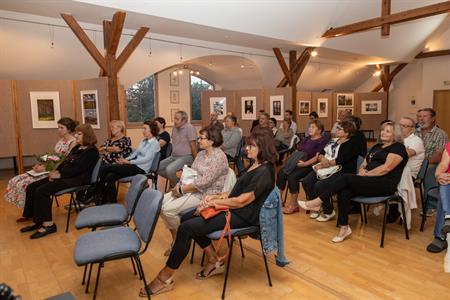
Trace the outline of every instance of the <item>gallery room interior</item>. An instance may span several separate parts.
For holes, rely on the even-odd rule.
[[[138,299],[142,297],[161,299],[450,299],[450,253],[446,239],[450,231],[450,143],[450,0],[252,1],[1,0],[0,5],[0,171],[0,299]],[[359,135],[363,140],[364,153],[350,143]],[[230,153],[225,150],[234,133],[240,135]],[[421,146],[410,146],[407,141],[414,137]],[[324,144],[312,151],[309,143]],[[373,160],[383,155],[383,161],[376,165]],[[207,208],[218,215],[205,216]]]

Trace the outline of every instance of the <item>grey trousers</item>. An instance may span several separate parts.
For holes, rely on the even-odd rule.
[[[158,173],[161,176],[167,178],[170,182],[170,187],[174,187],[177,183],[179,179],[176,175],[176,172],[182,169],[184,165],[191,165],[194,159],[192,155],[187,155],[185,156],[170,156],[160,162],[160,165]]]

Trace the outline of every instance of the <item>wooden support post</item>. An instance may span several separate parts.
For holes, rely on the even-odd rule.
[[[391,0],[381,0],[382,4],[381,12],[381,16],[384,17],[391,14]],[[389,36],[390,32],[390,24],[383,24],[381,30],[381,36]]]
[[[390,86],[394,78],[407,64],[408,63],[403,63],[398,65],[397,65],[395,69],[389,74],[389,83],[387,87],[388,90]],[[372,92],[378,92],[383,88],[384,90],[383,84],[380,82],[373,90],[372,88]],[[380,80],[382,79],[380,74]]]
[[[14,113],[14,123],[15,131],[16,139],[15,137],[16,145],[16,160],[17,164],[18,174],[22,174],[24,172],[23,159],[23,155],[21,137],[20,123],[20,119],[19,114],[20,114],[19,107],[19,101],[17,93],[17,84],[15,80],[11,80],[11,88],[12,98]]]
[[[450,49],[446,49],[448,50],[439,50],[435,51],[423,52],[423,51],[416,55],[415,58],[418,59],[432,57],[443,56],[450,55]]]
[[[291,100],[292,104],[293,118],[294,122],[297,122],[297,87],[296,87],[298,79],[297,74],[296,72],[291,71],[290,78],[291,76]],[[297,58],[297,52],[295,51],[289,51],[289,60],[290,70],[294,70]]]

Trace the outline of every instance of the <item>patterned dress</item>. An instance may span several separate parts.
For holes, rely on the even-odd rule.
[[[34,177],[26,173],[24,173],[14,177],[9,181],[6,189],[5,196],[6,201],[11,203],[15,205],[19,208],[23,208],[24,206],[26,194],[26,189],[28,185],[34,182],[43,179],[48,175],[43,175]],[[57,142],[54,148],[55,153],[64,154],[68,155],[70,146],[75,142],[75,138],[73,136],[67,140],[61,139]]]
[[[108,164],[110,164],[115,163],[118,158],[121,157],[125,158],[127,157],[131,154],[132,150],[131,145],[131,140],[128,136],[123,136],[123,137],[119,139],[114,141],[111,139],[106,140],[102,146],[105,147],[118,147],[122,150],[119,152],[106,152],[103,156],[103,161]]]

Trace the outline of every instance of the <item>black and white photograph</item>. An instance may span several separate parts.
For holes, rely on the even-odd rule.
[[[218,119],[223,120],[227,113],[226,106],[226,97],[211,97],[210,100],[210,113],[215,112],[218,114]]]
[[[255,96],[251,96],[249,97],[243,97],[241,98],[241,102],[242,120],[252,120],[256,119],[256,98]]]
[[[30,93],[30,97],[32,117],[32,122],[33,128],[58,128],[57,122],[61,117],[60,109],[59,92],[34,91]]]
[[[311,101],[307,100],[299,100],[299,115],[309,115],[311,111]]]
[[[282,95],[273,95],[275,96],[270,96],[270,117],[272,117],[276,119],[277,120],[283,120],[284,118],[284,96]]]
[[[81,91],[81,106],[82,120],[83,124],[85,123],[90,124],[93,128],[100,129],[99,113],[98,104],[98,95],[97,90],[89,90],[87,91]]]
[[[380,100],[363,100],[365,101],[361,101],[361,114],[381,114],[382,112],[382,101]]]
[[[349,94],[337,94],[337,107],[353,107],[353,94],[347,93]]]
[[[317,111],[319,118],[324,118],[328,117],[328,99],[326,98],[318,98],[317,101]]]

